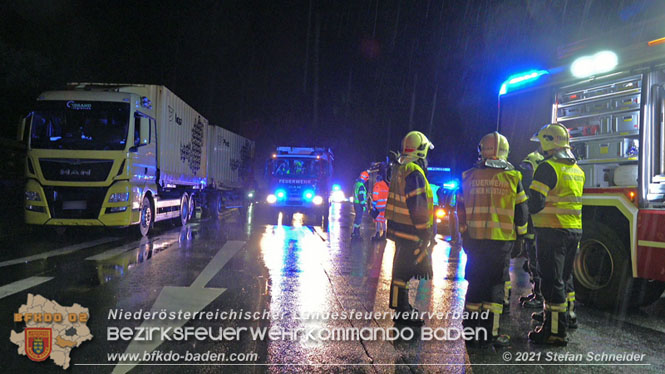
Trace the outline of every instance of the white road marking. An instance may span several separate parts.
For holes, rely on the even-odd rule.
[[[162,290],[151,308],[151,312],[164,310],[169,311],[183,311],[196,312],[200,311],[223,293],[226,288],[204,288],[207,283],[216,275],[233,256],[244,247],[245,241],[228,241],[217,253],[201,272],[189,287],[176,287],[166,286]],[[151,341],[140,341],[132,340],[127,348],[125,353],[136,353],[151,352],[162,344],[157,333],[155,339]],[[184,325],[190,320],[186,319],[166,320],[155,319],[144,321],[140,327],[167,327],[176,328]],[[122,362],[115,367],[112,373],[127,373],[138,363],[127,362]]]
[[[30,262],[37,260],[43,260],[51,257],[64,255],[81,250],[82,249],[88,248],[114,241],[118,240],[120,238],[104,238],[92,241],[77,244],[65,247],[34,255],[16,259],[0,262],[0,268],[17,264]]]
[[[0,299],[4,298],[38,285],[44,283],[53,279],[53,277],[46,277],[35,276],[26,278],[0,287]]]
[[[130,250],[135,249],[142,245],[150,244],[152,242],[156,242],[164,238],[160,236],[148,240],[144,239],[127,244],[120,247],[114,248],[108,250],[92,256],[86,258],[85,260],[92,261],[102,261],[116,256]]]

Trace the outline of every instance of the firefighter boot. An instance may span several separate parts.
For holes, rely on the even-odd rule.
[[[527,308],[534,308],[538,309],[543,307],[543,302],[544,300],[542,295],[540,292],[540,283],[539,279],[535,279],[532,288],[532,293],[526,297],[525,301],[521,299],[521,303],[522,307]]]
[[[543,300],[542,296],[536,296],[534,297],[529,299],[522,302],[522,307],[525,308],[531,308],[535,309],[542,308],[543,306]]]
[[[407,283],[403,281],[395,279],[392,283],[390,297],[390,308],[395,310],[393,321],[396,325],[417,326],[421,326],[424,324],[424,320],[420,318],[420,314],[419,311],[411,306],[408,299],[408,292]]]
[[[540,324],[542,324],[544,320],[544,312],[542,311],[540,312],[535,312],[531,314],[531,318],[536,321]]]
[[[487,334],[488,342],[497,347],[505,347],[511,344],[509,335],[499,334],[500,322],[500,318],[503,311],[503,305],[500,303],[491,303],[487,302],[482,305],[483,312],[481,315],[487,314],[488,318],[484,319],[480,317],[480,327],[485,327]],[[485,312],[489,310],[489,313]]]
[[[531,293],[529,295],[520,297],[519,301],[522,307],[529,308],[542,308],[543,304],[543,298],[540,292],[540,283],[539,278],[533,281]],[[537,301],[532,301],[535,299]]]
[[[576,314],[574,310],[575,302],[575,292],[569,292],[567,295],[568,306],[567,315],[567,322],[568,320],[567,327],[570,329],[577,329],[578,326]]]
[[[524,296],[520,296],[519,301],[520,304],[522,304],[526,301],[533,299],[533,298],[537,296],[533,292],[528,295]]]
[[[575,293],[573,292],[568,294],[568,300],[567,321],[567,325],[568,329],[576,329],[578,326],[576,314],[574,311]],[[531,318],[536,321],[542,324],[544,319],[544,312],[536,312],[531,314]]]
[[[562,346],[566,346],[568,342],[566,331],[567,327],[566,315],[567,307],[567,303],[559,304],[549,304],[545,303],[545,310],[543,316],[544,320],[542,325],[535,328],[534,331],[529,332],[528,339],[537,344],[544,344]]]
[[[360,227],[354,225],[353,231],[351,237],[354,238],[360,238]]]
[[[503,313],[508,314],[510,313],[510,297],[512,292],[512,288],[511,281],[505,281],[504,284],[504,288],[503,309]]]

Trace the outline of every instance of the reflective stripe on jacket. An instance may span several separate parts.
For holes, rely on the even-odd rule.
[[[366,204],[367,191],[364,183],[357,180],[356,181],[354,185],[354,203],[359,204]]]
[[[426,236],[433,224],[433,194],[422,167],[412,162],[397,167],[390,184],[385,216],[388,221],[388,238],[394,240],[399,238],[413,241],[430,240]],[[419,173],[422,177],[422,185],[408,185],[407,180],[412,173]]]
[[[582,203],[581,199],[585,180],[585,175],[583,170],[576,164],[570,164],[549,159],[541,164],[547,163],[554,169],[557,179],[555,186],[551,190],[548,185],[540,181],[534,179],[530,187],[530,189],[545,196],[545,207],[537,213],[532,215],[534,227],[547,228],[582,229]]]
[[[463,172],[463,197],[465,209],[466,222],[470,237],[474,239],[483,239],[507,241],[516,239],[517,234],[526,234],[526,225],[522,225],[515,228],[515,208],[517,204],[521,204],[527,202],[527,196],[521,188],[521,173],[515,170],[511,170],[477,167]]]
[[[385,210],[387,202],[389,191],[388,185],[385,181],[381,181],[374,184],[372,196],[372,203],[375,208],[380,211]]]

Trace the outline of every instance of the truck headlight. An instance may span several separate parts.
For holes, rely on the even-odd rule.
[[[276,202],[277,201],[277,197],[275,195],[271,194],[267,196],[266,201],[270,204],[272,204]]]
[[[129,193],[127,192],[123,193],[115,193],[111,194],[111,195],[108,202],[111,203],[124,202],[128,201],[129,197]]]
[[[323,201],[323,198],[320,196],[318,195],[314,197],[312,201],[315,205],[321,205]]]
[[[41,199],[38,192],[32,191],[25,191],[25,199],[29,201],[41,201]]]

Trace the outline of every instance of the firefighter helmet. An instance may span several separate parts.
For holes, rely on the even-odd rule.
[[[426,159],[428,150],[433,149],[434,145],[430,142],[424,134],[418,131],[411,131],[403,138],[400,157],[400,162],[412,162],[418,159]]]
[[[526,170],[531,170],[531,171],[535,170],[537,165],[542,161],[544,160],[544,156],[540,153],[537,151],[535,151],[530,153],[521,161],[520,166],[521,167]]]
[[[546,152],[555,149],[570,149],[569,138],[570,138],[568,130],[565,126],[559,123],[553,123],[543,126],[531,139],[531,141],[540,142],[542,150]]]
[[[509,143],[506,137],[495,131],[482,137],[478,147],[478,152],[483,160],[501,160],[506,161],[509,153]]]
[[[362,180],[363,182],[367,182],[369,179],[369,173],[365,170],[359,175],[358,179]]]

